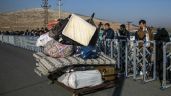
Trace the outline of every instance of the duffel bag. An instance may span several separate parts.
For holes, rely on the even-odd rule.
[[[54,40],[52,40],[48,42],[44,48],[44,52],[45,54],[51,56],[49,57],[60,58],[70,56],[73,52],[73,46],[72,45],[68,45],[62,44]]]

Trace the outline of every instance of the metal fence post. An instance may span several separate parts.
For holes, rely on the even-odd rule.
[[[146,80],[146,60],[145,62],[146,59],[146,54],[147,56],[146,51],[145,47],[146,49],[146,45],[147,44],[143,43],[143,62],[142,66],[143,72],[143,78],[141,79]]]
[[[154,52],[153,50],[154,54],[153,52],[154,56],[154,58],[153,56],[154,60],[153,73],[153,80],[156,80],[156,74],[157,76],[156,72],[157,68],[156,70],[156,41],[154,41],[154,50],[153,48]]]
[[[166,45],[164,45],[163,48],[163,77],[162,86],[165,87],[166,85]]]
[[[134,46],[133,55],[134,53],[133,58],[134,56],[133,61],[134,61],[133,66],[133,78],[135,81],[137,72],[136,69],[136,46],[137,42],[134,42]]]
[[[168,67],[166,66],[167,60],[167,48],[170,44],[171,46],[171,42],[166,43],[163,47],[163,75],[162,88],[164,89],[170,87],[171,87],[171,84],[167,84],[167,79],[166,81],[167,77],[166,76],[167,70],[171,68],[166,68]],[[171,52],[170,51],[170,53],[171,53]],[[170,59],[170,58],[169,57],[169,59]],[[170,67],[171,65],[169,66]]]
[[[125,48],[125,74],[127,78],[128,76],[128,43],[126,41]]]

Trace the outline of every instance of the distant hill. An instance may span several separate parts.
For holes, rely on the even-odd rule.
[[[0,30],[4,31],[9,30],[7,31],[15,30],[13,31],[18,30],[34,29],[43,27],[44,19],[44,10],[41,8],[36,8],[32,9],[29,9],[21,10],[13,12],[0,13]],[[115,30],[117,30],[119,28],[120,24],[119,22],[111,22],[109,21],[96,18],[94,20],[97,25],[100,22],[106,23],[106,22],[110,23],[112,28]],[[54,19],[58,18],[58,12],[54,10],[49,10],[49,21]],[[70,12],[62,12],[61,15],[62,18],[64,18],[68,16],[69,16]],[[136,30],[137,28],[137,26],[136,25],[132,25],[131,28],[131,30]],[[87,19],[90,17],[86,16],[80,15],[82,18]],[[87,14],[90,15],[92,14]]]

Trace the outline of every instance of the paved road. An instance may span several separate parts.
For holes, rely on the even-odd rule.
[[[35,66],[35,62],[32,56],[32,52],[29,51],[24,49],[18,48],[0,43],[0,96],[71,96],[71,94],[67,91],[60,87],[55,85],[50,85],[49,86],[48,81],[45,77],[41,78],[36,74],[33,70]],[[125,79],[121,80],[119,85],[122,87],[108,89],[103,91],[92,94],[86,95],[87,96],[171,96],[171,88],[168,89],[163,91],[160,90],[158,81],[157,81],[150,83],[145,84],[141,84],[141,82],[137,81],[136,82],[131,79],[130,79],[123,80]]]

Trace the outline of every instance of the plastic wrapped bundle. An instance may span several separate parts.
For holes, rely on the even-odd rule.
[[[73,46],[72,45],[68,45],[62,44],[54,40],[52,40],[48,42],[44,48],[44,53],[49,56],[51,57],[58,58],[70,56],[73,52]]]
[[[89,71],[79,71],[68,73],[65,74],[58,78],[58,81],[64,84],[69,87],[74,89],[78,89],[86,87],[90,87],[94,86],[99,85],[104,82],[102,80],[101,73],[97,70],[91,70]]]
[[[49,37],[49,33],[47,33],[42,35],[37,39],[36,46],[40,47],[41,46],[45,46],[47,42],[53,40],[53,38]]]

